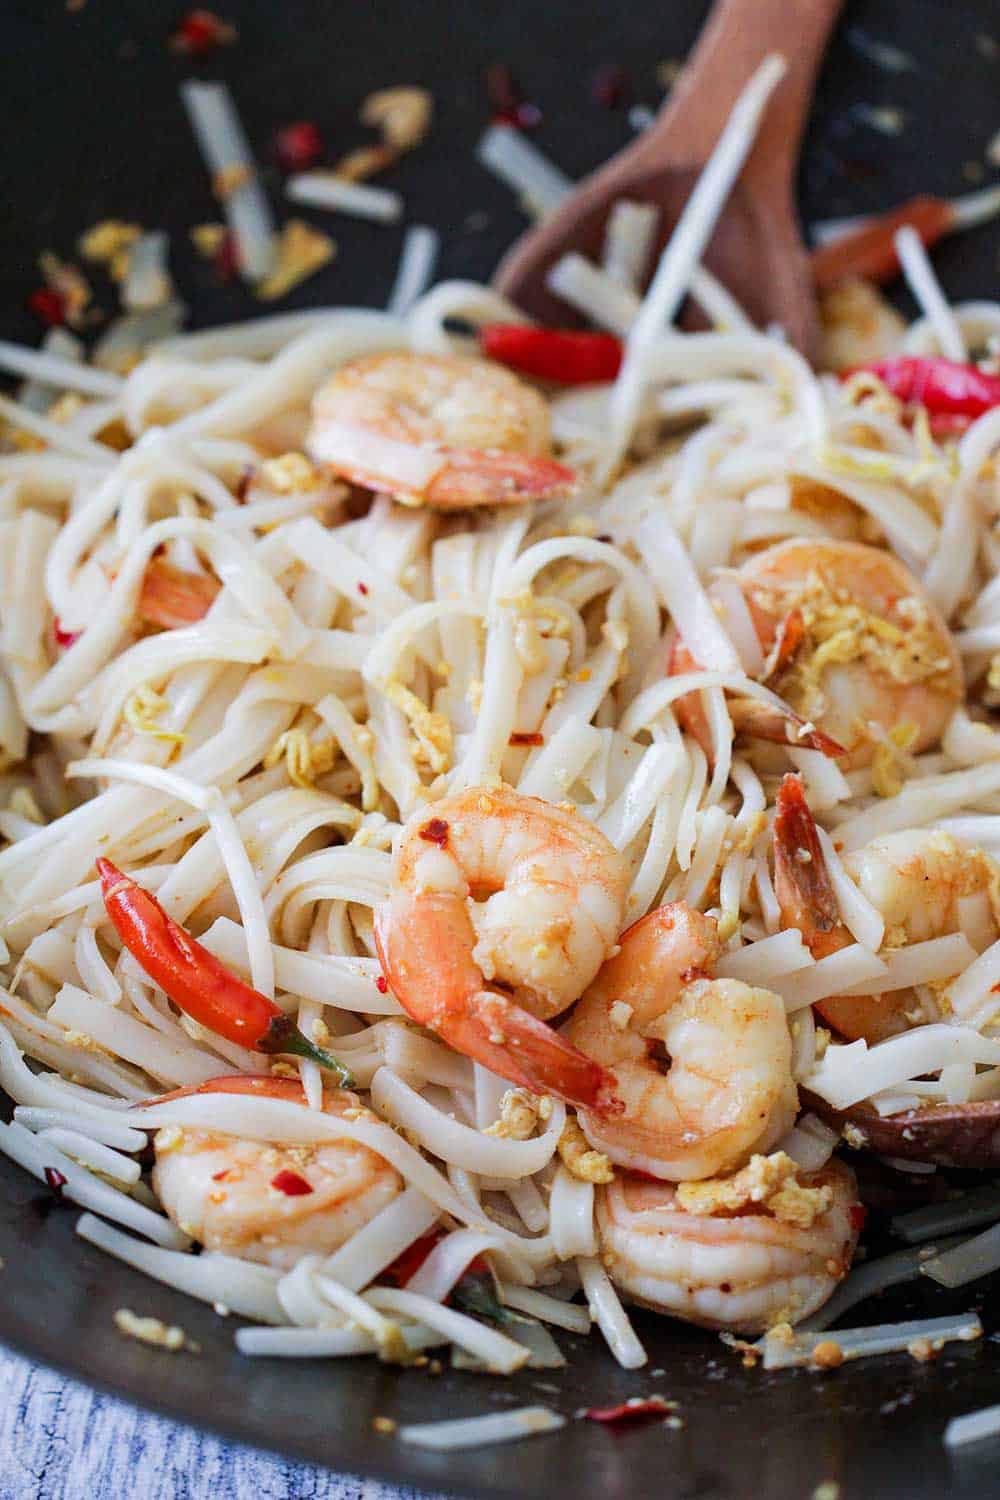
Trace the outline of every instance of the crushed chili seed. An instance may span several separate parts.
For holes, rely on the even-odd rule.
[[[676,1404],[655,1396],[648,1398],[634,1398],[618,1405],[604,1408],[597,1407],[586,1409],[583,1414],[585,1419],[605,1424],[630,1423],[667,1415],[676,1408]]]
[[[57,291],[49,287],[42,287],[33,292],[28,300],[29,310],[47,327],[62,326],[66,320],[66,308],[64,299]]]
[[[449,829],[449,825],[445,820],[438,818],[433,818],[419,830],[419,836],[424,840],[443,847],[447,844]]]
[[[302,172],[316,165],[325,155],[325,146],[318,127],[313,121],[301,120],[290,123],[276,131],[273,143],[273,153],[279,169],[286,174]]]
[[[530,746],[535,747],[544,745],[544,735],[540,732],[520,732],[516,731],[510,734],[508,742],[509,746]]]
[[[228,1180],[230,1168],[224,1168],[212,1175],[212,1180],[217,1182]]]
[[[271,1181],[271,1187],[288,1196],[303,1196],[314,1192],[311,1184],[299,1174],[287,1169],[281,1169]]]
[[[359,591],[363,596],[367,596],[369,592],[368,586],[363,582],[359,581],[357,586]]]
[[[255,466],[251,464],[245,464],[234,493],[238,503],[242,504],[246,502],[248,491],[255,475]]]
[[[237,40],[238,34],[235,27],[208,9],[193,9],[184,15],[169,39],[169,46],[172,51],[190,57],[205,57],[221,46],[233,44]]]
[[[630,80],[623,67],[616,64],[609,64],[599,69],[594,76],[592,84],[592,94],[595,101],[604,107],[610,109],[617,108],[628,101],[631,91]]]
[[[68,1179],[61,1171],[53,1167],[44,1167],[44,1176],[46,1184],[57,1196],[61,1196],[63,1189],[67,1183]]]
[[[388,982],[385,976],[381,974],[377,976],[375,983],[377,989],[380,993],[384,994],[388,992]]]

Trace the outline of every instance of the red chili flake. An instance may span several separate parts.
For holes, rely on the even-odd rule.
[[[232,44],[237,38],[236,28],[213,12],[205,9],[193,9],[184,15],[169,40],[171,50],[190,57],[205,57],[221,46]]]
[[[617,108],[627,102],[631,92],[631,85],[628,75],[620,65],[610,64],[599,69],[594,76],[592,84],[592,96],[597,103],[608,109]]]
[[[611,534],[598,534],[595,538],[598,542],[613,545],[615,540]]]
[[[227,230],[220,243],[212,262],[215,273],[223,282],[230,282],[238,275],[239,265],[236,239],[232,232]]]
[[[521,89],[508,66],[498,63],[486,68],[486,86],[493,114],[493,122],[524,130],[533,129],[540,123],[542,116],[538,106],[524,100]]]
[[[377,990],[382,994],[387,993],[389,988],[387,978],[381,974],[377,976],[375,983]]]
[[[705,970],[697,966],[690,966],[682,971],[680,976],[682,984],[689,984],[709,977]]]
[[[59,647],[64,649],[70,647],[79,639],[82,632],[76,632],[67,630],[63,628],[58,617],[55,617],[53,626],[55,642]]]
[[[29,310],[47,327],[62,326],[66,320],[66,311],[64,299],[54,288],[42,287],[33,292],[28,300]]]
[[[515,732],[510,734],[508,742],[509,746],[530,746],[535,747],[544,745],[544,735],[539,732]]]
[[[670,1403],[659,1397],[635,1398],[615,1406],[601,1408],[597,1407],[587,1409],[583,1414],[586,1419],[605,1424],[620,1424],[636,1422],[667,1415],[674,1409],[674,1403]]]
[[[224,1168],[212,1175],[212,1180],[217,1182],[228,1180],[230,1168]]]
[[[443,847],[447,844],[449,829],[449,825],[445,820],[438,818],[433,818],[419,830],[419,836],[426,841]]]
[[[359,581],[357,585],[359,593],[366,597],[369,593],[369,587],[363,582]]]
[[[240,504],[245,504],[249,488],[254,478],[256,470],[254,464],[245,464],[235,490],[235,497]]]
[[[316,165],[325,155],[325,146],[317,125],[313,121],[301,120],[289,124],[279,129],[274,136],[273,153],[279,169],[286,174],[302,172]]]
[[[867,1218],[867,1208],[863,1205],[859,1203],[851,1206],[849,1210],[849,1220],[852,1228],[859,1232],[863,1229]]]
[[[45,1181],[49,1188],[56,1194],[61,1196],[62,1190],[65,1186],[68,1180],[62,1172],[53,1167],[44,1167],[44,1173]]]
[[[302,1196],[313,1193],[313,1188],[307,1180],[297,1173],[284,1168],[276,1174],[270,1185],[277,1190],[288,1196]]]

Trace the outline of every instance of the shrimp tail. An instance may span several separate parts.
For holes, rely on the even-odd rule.
[[[154,558],[146,568],[141,587],[137,607],[137,614],[144,623],[171,629],[192,625],[204,618],[220,590],[221,584],[214,576],[182,570],[159,558]]]
[[[838,941],[842,928],[839,906],[819,839],[814,819],[806,799],[801,777],[788,773],[782,780],[777,795],[773,838],[775,873],[775,892],[783,917],[799,929],[811,951],[833,951],[842,944]]]
[[[816,750],[830,758],[838,758],[848,753],[845,747],[828,735],[802,719],[790,709],[783,710],[757,699],[735,698],[727,703],[735,732],[740,732],[750,737],[795,748]]]
[[[507,997],[493,991],[480,991],[469,1000],[467,1021],[463,1024],[463,1051],[471,1052],[470,1041],[478,1045],[475,1057],[503,1077],[536,1093],[552,1093],[566,1102],[604,1117],[620,1114],[625,1107],[617,1096],[615,1075],[562,1039],[550,1026],[532,1016]]]
[[[792,663],[805,639],[805,624],[801,610],[794,608],[787,612],[779,624],[775,638],[759,680],[767,685],[783,673]],[[762,639],[766,638],[766,629],[758,624],[762,612],[753,600],[752,595],[747,595],[747,601],[759,635]]]

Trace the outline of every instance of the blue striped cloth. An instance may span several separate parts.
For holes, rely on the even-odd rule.
[[[417,1492],[392,1488],[373,1481],[334,1475],[325,1470],[264,1455],[139,1410],[0,1350],[0,1500],[193,1500],[418,1500]]]

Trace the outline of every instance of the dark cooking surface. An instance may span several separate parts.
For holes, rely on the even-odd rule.
[[[523,1374],[509,1381],[397,1371],[369,1361],[291,1362],[242,1359],[232,1346],[233,1321],[147,1280],[74,1238],[75,1209],[53,1206],[29,1177],[0,1157],[0,1338],[32,1356],[180,1418],[339,1469],[461,1494],[596,1497],[655,1495],[663,1500],[808,1500],[821,1481],[837,1480],[844,1500],[1000,1495],[1000,1444],[988,1443],[949,1459],[939,1438],[947,1417],[1000,1399],[1000,1350],[994,1342],[950,1346],[935,1364],[919,1365],[902,1355],[864,1361],[829,1375],[748,1371],[712,1337],[659,1319],[638,1319],[652,1356],[646,1372],[621,1372],[599,1340],[556,1334],[571,1360],[564,1375]],[[247,316],[256,306],[242,287],[218,288],[187,246],[189,225],[218,217],[175,90],[182,76],[227,77],[261,160],[274,126],[300,117],[318,120],[335,155],[367,138],[353,120],[362,97],[373,87],[420,81],[433,89],[439,113],[429,142],[385,180],[405,194],[408,218],[444,231],[439,275],[484,277],[523,224],[511,195],[477,166],[471,151],[487,115],[480,71],[489,61],[508,61],[546,117],[535,139],[568,173],[582,174],[631,136],[624,111],[605,111],[590,98],[590,77],[601,64],[620,61],[630,72],[637,101],[656,104],[655,63],[685,53],[707,6],[680,0],[631,7],[591,0],[415,0],[278,0],[219,5],[240,27],[239,45],[193,67],[168,55],[163,41],[176,9],[157,0],[92,0],[81,13],[67,14],[61,0],[7,0],[0,65],[7,128],[0,177],[4,206],[0,284],[2,335],[36,342],[39,330],[23,305],[38,280],[33,258],[45,247],[69,255],[79,231],[109,214],[170,229],[174,273],[198,323]],[[1000,61],[978,37],[1000,27],[996,0],[871,0],[849,7],[823,75],[801,186],[806,219],[878,209],[920,190],[952,195],[980,185],[965,175],[999,125]],[[374,1415],[423,1420],[542,1400],[565,1412],[653,1390],[678,1399],[686,1426],[674,1432],[658,1424],[619,1433],[583,1422],[517,1446],[453,1455],[426,1454],[370,1430]],[[341,217],[315,216],[341,243],[337,263],[280,304],[281,309],[325,302],[383,302],[403,233]],[[995,295],[1000,235],[993,227],[942,246],[935,263],[955,297]],[[861,1323],[980,1307],[989,1330],[994,1287],[983,1282],[953,1294],[927,1284],[891,1295],[858,1313]],[[204,1352],[171,1356],[120,1337],[112,1315],[121,1306],[183,1324]],[[846,39],[850,26],[909,51],[920,71],[882,72]],[[852,104],[900,106],[910,117],[900,137],[886,137],[861,122]]]

